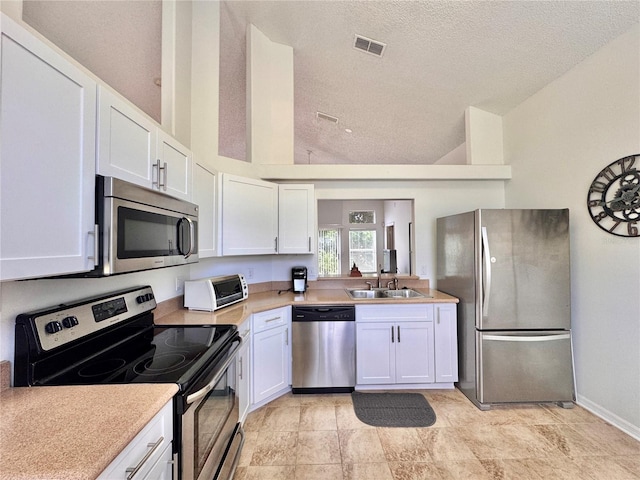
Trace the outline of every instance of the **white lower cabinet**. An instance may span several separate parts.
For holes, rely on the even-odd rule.
[[[172,459],[173,423],[173,401],[170,400],[101,474],[97,480],[116,480],[132,478],[143,480],[171,479],[173,470]]]
[[[457,319],[457,305],[453,303],[448,303],[444,304],[434,304],[434,311],[435,353],[436,362],[435,377],[435,382],[454,382],[458,381]]]
[[[357,346],[356,350],[357,384],[432,383],[435,375],[433,344],[433,310],[430,305],[356,305],[356,326]]]
[[[286,389],[291,385],[291,330],[290,326],[291,318],[291,307],[284,307],[259,313],[252,315],[252,374],[253,394],[252,403],[257,404]]]
[[[394,305],[356,305],[356,355],[357,385],[432,384],[445,383],[449,386],[457,380],[456,304],[398,304]]]
[[[239,405],[239,421],[244,422],[251,403],[251,326],[251,319],[244,321],[239,330],[243,342],[238,353],[236,366],[237,378],[237,394]]]

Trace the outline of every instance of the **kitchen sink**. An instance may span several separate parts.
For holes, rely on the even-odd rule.
[[[347,294],[354,299],[374,299],[397,298],[411,298],[428,297],[425,295],[412,289],[404,289],[396,290],[375,288],[373,289],[346,289]]]

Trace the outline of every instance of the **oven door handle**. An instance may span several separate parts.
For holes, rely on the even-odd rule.
[[[236,354],[239,349],[241,344],[241,339],[235,348],[232,349],[229,358],[225,362],[218,373],[214,377],[210,382],[201,389],[196,392],[192,394],[187,396],[186,401],[188,405],[192,404],[201,399],[209,393],[214,387],[222,377],[225,373],[230,364],[235,360]]]

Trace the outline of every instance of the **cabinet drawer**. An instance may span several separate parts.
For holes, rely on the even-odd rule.
[[[173,435],[173,408],[172,401],[169,401],[161,410],[143,429],[100,475],[97,480],[125,479],[131,474],[126,469],[133,469],[139,466],[140,468],[133,478],[144,478],[157,463],[171,443]]]
[[[356,321],[359,322],[363,321],[370,322],[427,321],[433,321],[433,305],[429,304],[416,304],[378,305],[356,305]]]
[[[282,307],[284,308],[275,309],[263,312],[257,313],[253,315],[253,333],[256,333],[287,324],[290,313],[290,307]]]

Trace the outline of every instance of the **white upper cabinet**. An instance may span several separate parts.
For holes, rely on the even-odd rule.
[[[69,61],[66,57],[2,14],[0,18],[1,42],[0,126],[2,139],[0,150],[0,199],[2,210],[0,221],[0,280],[6,280],[81,272],[93,269],[94,237],[95,134],[96,126],[96,82]]]
[[[103,87],[99,87],[98,155],[98,173],[105,176],[111,176],[144,186],[150,187],[153,181],[152,170],[156,157],[157,129],[153,121],[133,107],[126,100]],[[157,172],[154,173],[157,181]]]
[[[219,213],[221,255],[278,254],[309,254],[313,252],[315,232],[315,203],[314,186],[310,184],[301,185],[297,184],[283,185],[223,173],[222,177],[221,196]]]
[[[217,200],[216,196],[218,191],[217,184],[217,174],[196,162],[194,166],[193,185],[193,203],[197,204],[199,208],[198,223],[198,253],[199,259],[211,257],[217,255],[217,231],[216,210]]]
[[[278,253],[297,254],[308,254],[313,253],[315,233],[315,203],[314,186],[310,184],[279,184],[278,216],[279,220]]]
[[[190,184],[192,176],[192,152],[185,147],[172,137],[161,130],[158,130],[158,136],[157,169],[162,174],[160,180],[159,189],[164,192],[170,195],[187,200],[191,200],[191,193]]]
[[[221,244],[222,255],[277,254],[278,218],[278,185],[260,180],[241,177],[224,173],[222,177],[221,234]]]
[[[186,200],[191,201],[192,153],[185,147],[161,129],[153,120],[122,97],[103,86],[100,86],[98,104],[98,149],[97,172],[102,175],[115,177]]]

